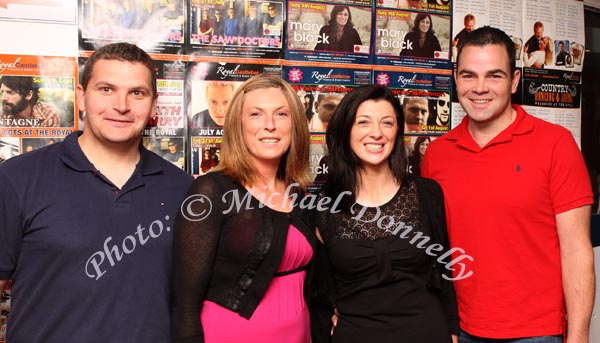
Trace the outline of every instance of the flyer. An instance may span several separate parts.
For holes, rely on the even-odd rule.
[[[310,144],[309,165],[311,178],[314,182],[309,187],[308,192],[312,194],[317,194],[324,184],[327,179],[328,173],[328,155],[325,134],[320,134],[312,133],[310,140]]]
[[[377,9],[375,17],[375,64],[384,65],[444,69],[451,69],[450,58],[450,15],[444,15],[388,9]]]
[[[405,122],[404,133],[409,135],[418,134],[444,134],[450,129],[451,115],[451,105],[452,77],[449,72],[445,73],[427,73],[416,71],[401,72],[386,70],[374,70],[375,83],[389,87],[398,96],[404,112]]]
[[[290,60],[321,62],[364,64],[370,64],[372,13],[372,7],[352,5],[332,5],[325,3],[289,1],[288,6],[287,37],[287,49],[285,49],[285,58]]]
[[[218,165],[220,158],[220,150],[222,141],[222,137],[191,136],[191,174],[196,177],[205,174]]]
[[[104,45],[123,41],[135,44],[148,52],[159,53],[182,54],[185,41],[184,32],[184,25],[186,13],[185,0],[143,0],[139,1],[129,0],[79,0],[79,20],[80,50],[93,51]]]
[[[187,110],[190,136],[222,136],[222,127],[227,113],[228,107],[234,92],[242,83],[251,77],[263,73],[267,73],[280,76],[282,67],[278,65],[251,64],[237,63],[196,62],[188,64],[187,75],[188,94],[189,104]]]
[[[283,39],[283,27],[285,11],[283,1],[227,0],[192,0],[190,4],[189,37],[187,49],[187,53],[191,55],[222,57],[261,58],[278,59],[282,57]]]
[[[398,9],[417,10],[422,12],[439,13],[449,15],[450,13],[450,0],[376,0],[376,7]]]
[[[421,176],[421,170],[423,158],[430,143],[439,136],[426,136],[422,135],[420,136],[404,136],[404,145],[406,152],[406,157],[408,164],[407,168],[408,174],[416,176]]]
[[[0,110],[0,132],[2,156],[9,157],[15,156],[15,152],[22,153],[26,150],[21,139],[25,137],[34,137],[47,138],[50,143],[71,133],[77,126],[77,119],[75,115],[75,89],[77,70],[76,57],[59,57],[16,55],[0,55],[0,87],[3,95],[2,106]],[[39,148],[40,144],[32,144],[28,151],[34,146]]]

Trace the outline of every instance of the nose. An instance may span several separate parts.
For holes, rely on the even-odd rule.
[[[115,110],[121,113],[125,113],[129,111],[129,104],[128,93],[126,92],[116,92],[113,107]]]
[[[488,91],[488,87],[485,78],[480,78],[478,79],[477,79],[476,83],[473,89],[475,93],[484,93]]]
[[[269,131],[273,131],[276,129],[275,116],[273,115],[265,115],[264,118],[264,123],[263,125],[265,130]]]

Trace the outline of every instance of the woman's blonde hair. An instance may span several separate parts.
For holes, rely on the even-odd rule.
[[[550,37],[546,36],[542,38],[545,43],[546,43],[545,54],[545,65],[549,65],[553,62],[554,52],[553,40]]]
[[[306,190],[311,181],[309,171],[309,154],[310,138],[303,105],[295,91],[290,85],[279,77],[262,73],[252,77],[243,83],[235,92],[228,108],[223,127],[223,139],[221,147],[221,159],[214,171],[219,171],[245,185],[251,185],[256,181],[257,171],[248,149],[244,142],[242,126],[242,112],[247,93],[259,89],[275,88],[281,90],[288,101],[292,123],[292,134],[290,147],[281,159],[276,176],[287,184],[298,183],[300,189]]]

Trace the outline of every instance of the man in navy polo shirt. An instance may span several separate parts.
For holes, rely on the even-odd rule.
[[[7,341],[12,343],[47,342],[120,342],[169,342],[169,282],[171,262],[171,238],[174,219],[192,178],[175,166],[141,146],[141,133],[156,106],[157,94],[153,60],[135,45],[119,43],[104,46],[87,60],[76,95],[79,108],[86,113],[85,131],[72,133],[64,141],[9,160],[0,165],[0,290],[12,279],[12,306],[7,328]]]

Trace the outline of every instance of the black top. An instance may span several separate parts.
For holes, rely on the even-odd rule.
[[[338,41],[332,25],[324,25],[319,32],[320,42],[316,44],[314,50],[325,51],[332,51],[355,52],[354,47],[356,45],[362,45],[362,41],[357,31],[352,27],[345,27],[344,32],[341,39]]]
[[[255,198],[240,184],[219,172],[213,172],[197,178],[189,189],[188,200],[182,206],[187,214],[187,219],[180,213],[175,223],[172,286],[172,329],[174,342],[204,342],[200,317],[203,301],[209,300],[240,314],[243,318],[250,318],[264,295],[280,263],[284,251],[289,225],[293,225],[303,234],[314,249],[316,241],[313,221],[296,206],[291,213],[279,212],[266,207]],[[310,278],[312,269],[308,269],[306,283]],[[305,293],[310,289],[305,284]]]
[[[355,214],[319,212],[316,223],[324,240],[333,271],[336,295],[332,300],[341,315],[333,336],[333,342],[378,342],[445,343],[451,341],[451,333],[458,333],[458,316],[453,284],[442,277],[442,273],[450,274],[436,259],[444,252],[430,250],[436,257],[426,253],[426,249],[434,244],[441,244],[447,251],[448,245],[446,233],[443,194],[438,184],[428,178],[409,179],[389,202],[379,207],[380,226],[376,220],[367,222],[377,217],[377,208],[368,208],[363,216],[358,216],[360,205],[355,206]]]
[[[438,39],[433,35],[427,35],[424,42],[423,46],[419,46],[419,33],[413,31],[406,34],[404,38],[404,46],[405,48],[401,50],[400,56],[407,56],[422,57],[433,58],[435,57],[434,53],[437,51],[441,51],[441,46]]]

